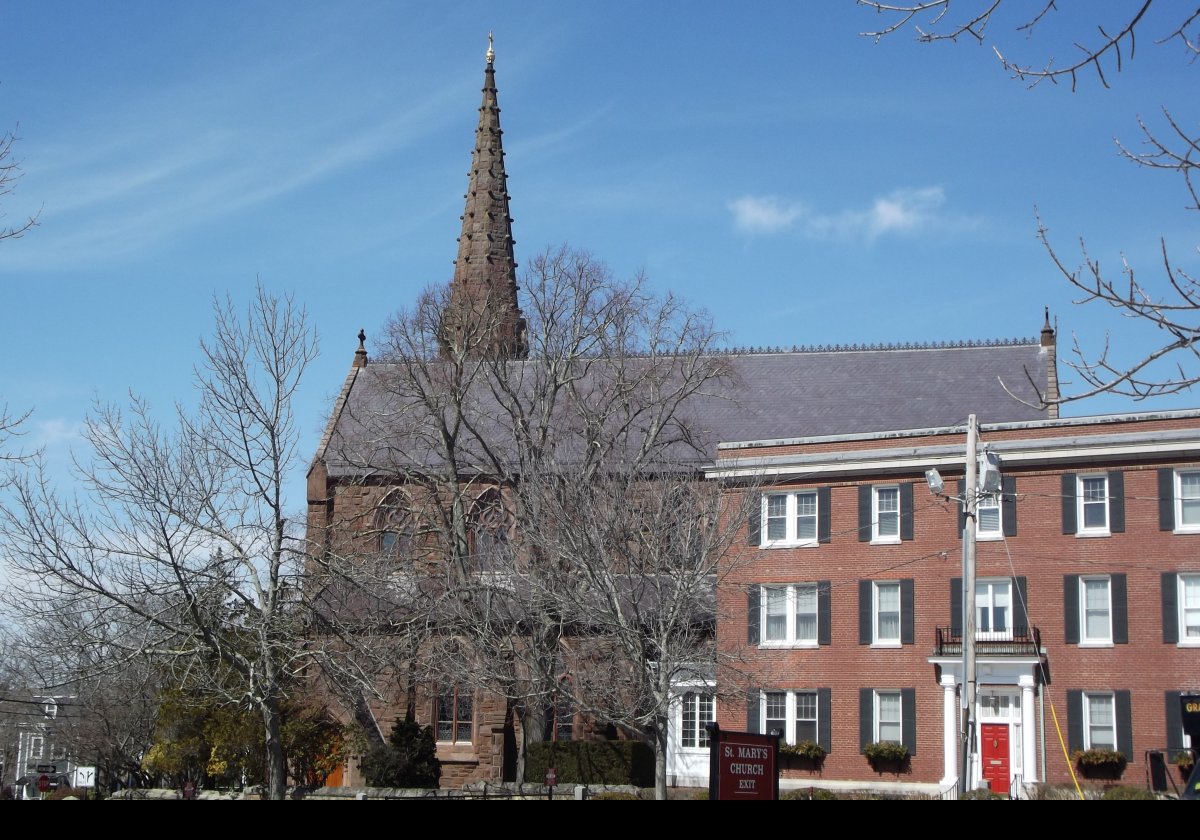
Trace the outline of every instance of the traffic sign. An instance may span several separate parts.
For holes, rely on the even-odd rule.
[[[44,774],[39,776],[37,783],[37,787],[40,792],[44,793],[50,789],[50,779],[48,775]]]
[[[90,788],[95,787],[96,771],[96,766],[81,766],[76,768],[74,778],[73,787],[80,788]]]

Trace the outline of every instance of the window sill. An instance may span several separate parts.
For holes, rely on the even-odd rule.
[[[1078,648],[1102,649],[1115,647],[1114,643],[1110,641],[1082,641],[1078,643]]]
[[[872,545],[899,545],[903,541],[898,537],[895,538],[889,537],[887,538],[876,538],[871,540],[869,544]]]
[[[885,641],[881,642],[874,642],[869,646],[874,649],[899,649],[903,647],[903,643],[899,641]]]
[[[1200,526],[1188,526],[1184,527],[1176,527],[1173,531],[1174,534],[1181,535],[1195,535],[1200,534]]]
[[[800,641],[796,642],[782,641],[764,641],[759,644],[760,649],[781,649],[785,650],[792,649],[817,649],[820,645],[815,641]]]
[[[797,548],[815,548],[819,547],[819,542],[814,540],[807,540],[794,542],[784,541],[773,541],[760,543],[759,548],[764,549]]]
[[[989,533],[987,534],[976,534],[976,542],[998,542],[1004,539],[1004,534],[995,534]]]
[[[1200,648],[1200,639],[1191,639],[1189,640],[1182,640],[1178,642],[1176,646],[1180,648],[1188,648],[1193,649]]]
[[[1096,530],[1094,531],[1079,531],[1075,534],[1076,538],[1103,538],[1111,536],[1111,532],[1107,530],[1100,531]]]

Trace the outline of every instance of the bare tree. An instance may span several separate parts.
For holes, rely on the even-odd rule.
[[[1076,303],[1093,303],[1158,328],[1162,338],[1132,362],[1121,361],[1111,349],[1108,335],[1098,351],[1087,349],[1075,335],[1070,364],[1083,381],[1079,391],[1056,397],[1039,392],[1042,404],[1068,402],[1107,392],[1139,400],[1186,391],[1200,380],[1200,350],[1200,281],[1173,257],[1165,239],[1161,240],[1161,276],[1147,283],[1125,259],[1116,275],[1103,269],[1081,240],[1081,264],[1064,259],[1050,241],[1048,228],[1038,216],[1036,232],[1059,274],[1081,294]],[[1111,10],[1087,6],[1067,13],[1098,22],[1089,36],[1086,21],[1079,21],[1071,55],[1061,62],[1054,54],[1033,62],[1017,59],[1009,49],[993,43],[993,51],[1003,69],[1032,87],[1044,82],[1069,84],[1072,91],[1090,76],[1107,89],[1128,60],[1134,59],[1139,36],[1151,32],[1152,46],[1179,48],[1188,64],[1200,57],[1200,9],[1144,0],[1129,5],[1123,16],[1104,21]],[[884,24],[863,34],[878,40],[913,25],[920,43],[994,40],[996,28],[1005,27],[1027,41],[1062,13],[1054,0],[1045,0],[1032,6],[998,0],[898,2],[857,0],[880,15]],[[1140,167],[1179,174],[1188,196],[1187,210],[1200,212],[1200,131],[1177,119],[1168,106],[1162,105],[1162,124],[1156,127],[1139,116],[1140,150],[1117,140],[1120,155]]]
[[[11,574],[10,603],[27,619],[50,627],[59,616],[70,616],[77,631],[70,644],[87,649],[110,669],[143,658],[153,659],[171,682],[198,686],[256,711],[261,723],[270,798],[285,796],[287,765],[280,733],[282,700],[307,667],[328,662],[324,648],[310,639],[301,578],[306,551],[284,508],[284,483],[297,457],[293,398],[317,345],[302,309],[259,288],[243,318],[229,301],[215,303],[214,337],[201,343],[201,361],[194,374],[200,400],[194,412],[178,408],[171,429],[157,422],[144,400],[133,398],[127,409],[101,404],[87,421],[85,434],[92,456],[77,466],[78,492],[69,495],[55,491],[40,464],[12,470],[9,497],[0,508],[0,543]]]
[[[17,138],[15,131],[0,134],[0,200],[14,192],[17,181],[22,173],[13,155],[13,148]],[[0,404],[0,446],[4,447],[13,436],[20,434],[20,426],[30,413],[13,413],[6,404]],[[0,241],[19,238],[38,224],[39,212],[14,225],[5,226],[0,222]],[[0,458],[0,462],[19,460],[21,456],[9,453],[0,447]],[[0,210],[0,221],[4,218],[4,213]]]
[[[567,678],[560,683],[572,706],[593,719],[610,722],[650,740],[656,755],[655,798],[666,799],[669,716],[683,689],[709,694],[716,692],[715,676],[719,666],[727,678],[741,667],[727,655],[719,664],[714,631],[719,620],[716,589],[736,568],[726,556],[733,539],[744,533],[748,510],[740,509],[758,498],[752,494],[730,494],[719,484],[677,463],[668,462],[655,465],[611,463],[587,482],[541,477],[521,485],[518,492],[537,513],[524,536],[549,573],[539,575],[529,584],[564,617],[568,628]]]
[[[667,464],[695,470],[703,451],[687,415],[688,400],[717,389],[730,376],[726,360],[712,352],[717,337],[709,319],[672,297],[651,295],[642,277],[616,282],[603,265],[584,252],[559,249],[535,258],[523,280],[529,359],[488,352],[494,327],[485,315],[457,328],[455,343],[444,342],[443,324],[450,293],[435,289],[392,322],[378,361],[365,369],[373,396],[359,407],[353,403],[331,450],[366,482],[394,487],[408,520],[375,528],[400,534],[413,569],[441,580],[431,605],[418,678],[475,687],[503,697],[520,721],[523,746],[544,736],[547,709],[562,691],[565,640],[578,630],[577,618],[555,591],[582,573],[532,538],[546,532],[544,483],[586,485],[615,470],[625,475],[653,474]],[[618,562],[619,554],[595,555],[594,563]]]

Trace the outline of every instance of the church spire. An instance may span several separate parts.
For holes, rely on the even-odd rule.
[[[442,340],[444,347],[523,359],[528,351],[525,320],[518,306],[514,245],[494,72],[494,53],[492,37],[489,33],[481,106],[473,153],[449,306],[444,319]]]

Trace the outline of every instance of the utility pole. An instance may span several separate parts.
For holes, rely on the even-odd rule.
[[[973,789],[972,771],[976,730],[976,668],[975,655],[976,571],[975,567],[977,494],[977,449],[978,427],[975,414],[968,417],[965,468],[965,486],[962,504],[964,510],[962,576],[963,582],[962,647],[963,669],[963,702],[965,709],[960,776],[960,791],[964,792]]]

